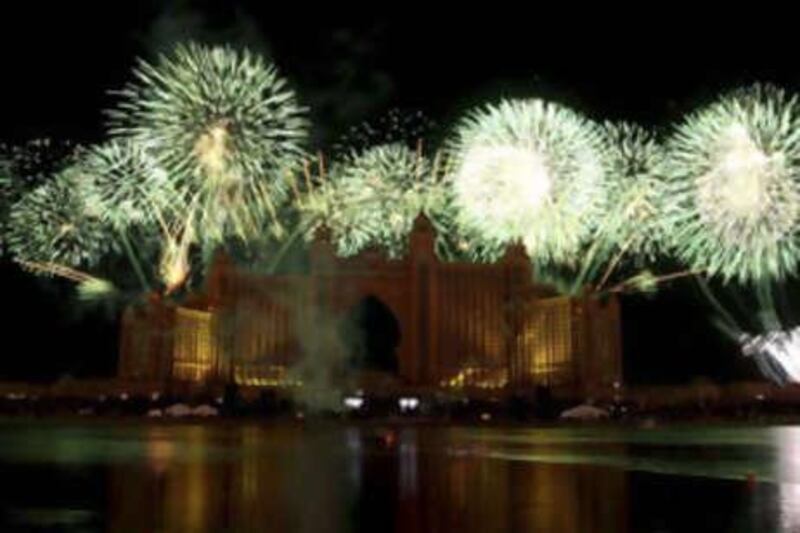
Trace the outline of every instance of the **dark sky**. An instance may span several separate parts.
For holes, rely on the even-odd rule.
[[[441,124],[447,124],[468,106],[505,96],[538,95],[568,104],[598,119],[629,119],[660,128],[727,88],[755,81],[769,81],[800,90],[800,75],[795,32],[786,27],[792,15],[761,5],[732,20],[718,12],[701,13],[695,5],[686,11],[672,4],[591,14],[578,4],[514,6],[486,3],[434,9],[433,3],[416,6],[406,3],[362,7],[358,10],[320,8],[309,2],[279,4],[262,1],[119,1],[95,2],[3,2],[0,11],[0,139],[12,141],[44,136],[95,142],[103,137],[102,109],[114,104],[109,91],[123,86],[136,56],[150,57],[183,38],[248,45],[272,57],[311,108],[317,128],[314,139],[323,147],[348,127],[375,118],[392,108],[421,110]],[[626,356],[631,377],[648,381],[683,380],[698,375],[726,378],[738,372],[742,362],[710,330],[705,307],[690,297],[694,288],[685,287],[650,300],[635,297],[626,301]],[[113,327],[100,328],[98,321],[65,322],[63,297],[44,292],[24,277],[5,267],[2,280],[7,294],[16,299],[39,294],[25,303],[11,325],[13,339],[30,341],[24,374],[83,373],[102,368],[114,346]],[[81,348],[81,337],[94,329],[96,341]],[[45,330],[44,336],[29,333],[37,318]],[[54,343],[65,334],[58,357]]]
[[[793,34],[779,28],[780,13],[762,10],[768,17],[763,23],[755,15],[736,24],[721,17],[699,19],[698,10],[643,13],[639,21],[635,12],[606,13],[600,18],[567,5],[550,12],[533,3],[527,9],[493,6],[434,9],[430,5],[388,4],[385,11],[335,9],[251,0],[227,1],[143,0],[110,2],[4,2],[0,10],[0,60],[4,71],[0,112],[4,122],[2,137],[23,137],[48,133],[96,139],[102,132],[102,109],[114,103],[108,91],[120,87],[128,78],[135,56],[149,57],[183,38],[248,45],[269,55],[294,82],[304,101],[324,120],[326,132],[370,119],[392,106],[420,109],[444,123],[469,105],[506,95],[543,95],[573,106],[597,118],[632,119],[655,125],[665,124],[724,89],[758,80],[800,87],[800,71],[791,52],[796,46]]]

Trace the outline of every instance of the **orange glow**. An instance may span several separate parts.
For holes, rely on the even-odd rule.
[[[574,353],[572,338],[573,330],[571,319],[571,300],[567,298],[552,298],[536,302],[535,308],[525,315],[523,328],[518,340],[518,348],[515,358],[514,366],[517,374],[517,379],[529,384],[554,385],[568,378],[573,363]]]
[[[281,388],[302,386],[302,381],[291,377],[289,374],[287,367],[279,365],[251,365],[235,365],[234,374],[234,378],[237,384],[249,386],[274,387]]]
[[[439,382],[441,387],[452,388],[458,389],[463,388],[496,389],[500,389],[504,387],[508,384],[508,373],[506,368],[493,368],[469,366],[463,368],[454,375]]]
[[[211,312],[200,311],[184,308],[176,309],[175,340],[173,358],[173,378],[180,380],[200,382],[208,379],[216,368],[218,361],[218,347],[216,343],[215,318]]]

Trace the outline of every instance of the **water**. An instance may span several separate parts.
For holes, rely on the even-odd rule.
[[[599,532],[650,531],[800,531],[800,427],[696,427],[660,429],[584,428],[531,429],[475,427],[396,427],[338,424],[179,423],[15,421],[0,422],[0,531],[297,531],[320,532],[448,531],[469,532],[516,531]]]

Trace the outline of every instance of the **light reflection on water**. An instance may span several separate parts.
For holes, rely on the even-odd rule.
[[[780,502],[781,526],[784,531],[800,531],[800,426],[790,428],[781,428],[773,432],[778,452],[777,467],[784,482],[780,486]]]
[[[380,428],[375,426],[335,424],[275,425],[248,423],[180,424],[43,422],[0,421],[0,530],[60,527],[67,530],[206,531],[554,531],[565,532],[684,531],[702,523],[706,531],[800,531],[800,427],[635,429],[609,428],[539,429],[423,427]]]

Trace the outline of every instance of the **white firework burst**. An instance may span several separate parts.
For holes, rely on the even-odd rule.
[[[737,91],[687,118],[678,129],[670,143],[670,192],[675,202],[669,213],[673,229],[675,247],[679,257],[694,268],[728,280],[751,282],[782,278],[796,271],[800,250],[798,238],[800,227],[800,101],[773,86],[757,86]]]
[[[743,354],[755,358],[760,369],[765,376],[780,384],[795,383],[800,382],[800,326],[787,330],[774,330],[754,337],[746,334],[741,335],[739,340]]]
[[[451,177],[458,222],[466,234],[475,234],[491,248],[517,240],[525,244],[531,257],[538,262],[573,263],[581,247],[589,237],[604,209],[606,200],[606,166],[603,140],[599,127],[591,121],[564,107],[540,100],[506,100],[495,106],[489,106],[471,113],[458,126],[452,144],[454,167]]]

